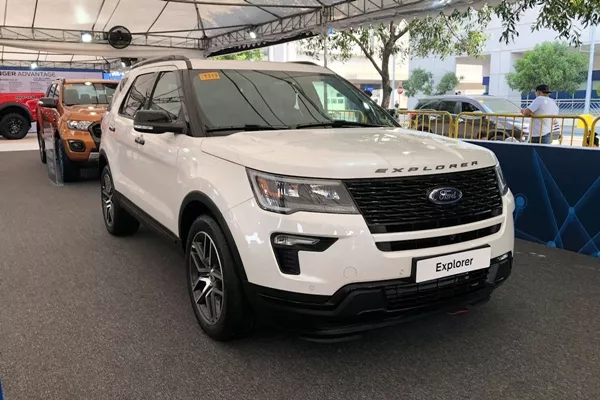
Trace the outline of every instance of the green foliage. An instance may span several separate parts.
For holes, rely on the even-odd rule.
[[[436,89],[436,95],[442,95],[454,90],[458,84],[464,77],[457,77],[453,72],[449,72],[442,76],[442,77],[438,83]]]
[[[506,75],[507,84],[513,89],[522,92],[532,91],[538,84],[548,84],[553,91],[575,92],[586,79],[588,56],[570,47],[566,43],[552,42],[547,42],[536,45],[534,49],[525,53],[523,57],[515,62],[515,71]]]
[[[408,80],[402,83],[406,96],[413,97],[421,93],[427,96],[434,94],[437,95],[441,95],[446,93],[455,89],[458,84],[464,77],[457,77],[454,73],[450,72],[446,73],[440,80],[434,90],[434,81],[432,73],[420,68],[412,69]]]
[[[433,78],[432,73],[420,68],[415,68],[409,75],[409,79],[403,82],[403,86],[405,94],[410,97],[415,97],[418,93],[422,93],[426,95],[431,95],[433,90]]]
[[[328,59],[347,61],[358,50],[369,60],[382,78],[383,97],[382,102],[383,107],[388,107],[391,91],[389,65],[393,55],[398,56],[399,60],[406,60],[409,56],[424,57],[431,55],[436,55],[442,58],[452,55],[462,55],[477,56],[481,54],[487,38],[483,32],[491,17],[490,9],[485,7],[478,11],[454,12],[448,15],[441,14],[437,16],[358,28],[351,28],[345,31],[335,33],[327,39]],[[324,47],[324,38],[320,36],[300,42],[300,51],[318,60]],[[409,40],[400,40],[408,36]]]
[[[237,53],[220,56],[211,57],[211,59],[216,60],[237,60],[250,61],[255,60],[259,61],[264,59],[261,49],[255,49]]]

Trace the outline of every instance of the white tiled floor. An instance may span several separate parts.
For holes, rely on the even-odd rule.
[[[0,152],[7,151],[19,151],[34,150],[38,150],[38,145],[36,135],[35,133],[29,133],[26,137],[20,140],[7,140],[1,137],[0,138]]]

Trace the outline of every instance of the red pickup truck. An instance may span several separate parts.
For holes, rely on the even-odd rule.
[[[31,127],[32,122],[36,120],[36,109],[39,99],[43,97],[44,93],[0,93],[0,135],[7,139],[21,139],[26,136]]]

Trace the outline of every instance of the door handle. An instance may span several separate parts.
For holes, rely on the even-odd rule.
[[[115,132],[116,130],[114,126],[110,126],[108,127],[109,131]]]
[[[141,145],[144,145],[145,143],[145,141],[143,137],[141,136],[139,136],[135,138],[135,142]]]

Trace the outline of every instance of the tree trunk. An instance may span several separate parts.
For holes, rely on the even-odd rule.
[[[389,45],[386,45],[383,51],[382,58],[381,72],[382,84],[382,98],[381,107],[388,109],[390,105],[391,92],[393,88],[391,87],[389,69],[389,63],[392,51]]]

